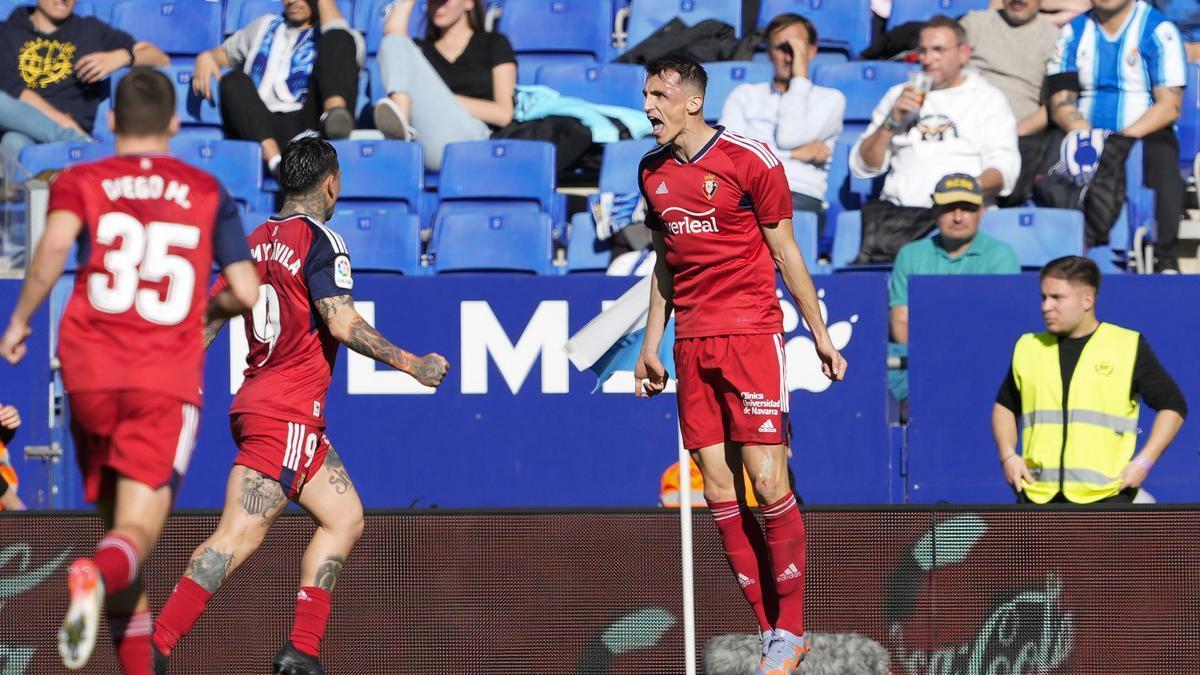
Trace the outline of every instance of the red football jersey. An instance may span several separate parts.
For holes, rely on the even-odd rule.
[[[166,393],[198,406],[203,368],[202,330],[207,288],[215,258],[221,267],[250,258],[236,206],[219,182],[207,173],[163,153],[118,156],[69,168],[58,175],[50,187],[49,211],[64,210],[78,215],[84,223],[79,242],[79,263],[74,288],[61,323],[58,352],[68,392],[139,390]]]
[[[677,338],[743,334],[782,333],[782,314],[776,294],[775,266],[759,227],[792,218],[791,194],[782,165],[766,146],[718,127],[716,136],[688,162],[679,161],[670,144],[657,147],[646,154],[639,165],[639,183],[648,204],[646,226],[664,233],[667,251],[666,263],[674,278],[674,305]]]
[[[314,301],[328,297],[350,295],[353,284],[348,251],[341,237],[326,225],[304,215],[272,217],[250,233],[249,244],[262,283],[258,304],[243,316],[249,349],[243,383],[231,406],[230,413],[253,413],[324,428],[324,408],[339,344],[316,311]],[[213,294],[223,287],[223,280],[217,280]]]

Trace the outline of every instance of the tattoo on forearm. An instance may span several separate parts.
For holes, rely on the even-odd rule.
[[[210,321],[206,323],[203,333],[203,347],[206,351],[220,333],[228,320],[222,319],[223,320]]]
[[[280,485],[276,482],[256,472],[252,472],[243,478],[240,499],[241,506],[249,515],[260,515],[265,519],[270,519],[276,516],[286,505],[286,497]]]
[[[184,574],[210,593],[214,593],[223,583],[227,577],[233,557],[232,553],[222,553],[206,546],[201,552],[190,560]]]
[[[326,591],[332,591],[342,570],[345,565],[345,558],[338,556],[329,556],[325,560],[319,567],[316,574],[316,586]]]
[[[349,333],[346,345],[351,349],[361,354],[390,365],[401,370],[408,370],[412,364],[412,360],[407,353],[394,345],[373,327],[360,317],[355,317],[349,328]]]
[[[329,469],[330,473],[329,478],[329,483],[340,496],[345,493],[354,488],[342,461],[332,446],[331,446],[326,457],[325,464]]]

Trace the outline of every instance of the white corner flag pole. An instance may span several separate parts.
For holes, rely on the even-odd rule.
[[[681,559],[683,623],[685,658],[685,675],[696,675],[696,643],[694,593],[692,519],[692,499],[690,461],[690,456],[683,442],[681,430],[677,428],[678,442],[681,541]]]

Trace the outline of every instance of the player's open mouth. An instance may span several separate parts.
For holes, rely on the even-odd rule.
[[[652,135],[659,138],[665,129],[665,126],[659,118],[652,116],[647,116],[652,125]]]

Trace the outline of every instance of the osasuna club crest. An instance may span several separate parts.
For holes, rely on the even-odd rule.
[[[711,200],[715,194],[719,186],[716,176],[713,174],[705,174],[702,185],[702,189],[707,199]]]

